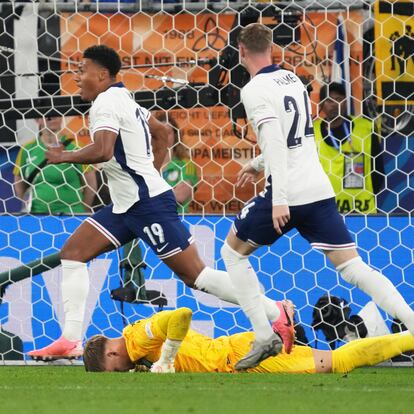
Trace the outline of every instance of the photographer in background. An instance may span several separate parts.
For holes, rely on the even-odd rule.
[[[40,132],[37,138],[23,146],[18,153],[13,172],[14,176],[14,189],[16,196],[26,203],[25,211],[36,214],[69,214],[89,212],[95,197],[97,184],[95,170],[90,166],[75,164],[67,164],[51,165],[46,162],[45,153],[48,147],[55,146],[59,143],[64,146],[67,151],[77,149],[72,140],[61,134],[63,117],[46,117],[38,120]],[[28,190],[29,194],[26,201],[26,194]]]

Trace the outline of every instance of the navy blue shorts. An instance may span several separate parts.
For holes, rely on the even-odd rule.
[[[90,217],[85,220],[108,238],[115,247],[119,247],[136,238],[144,240],[153,250],[160,259],[165,259],[178,253],[185,250],[193,241],[193,238],[188,230],[181,221],[177,213],[177,206],[175,196],[171,190],[149,199],[141,200],[134,204],[127,212],[115,215],[112,211],[112,205],[106,206]]]
[[[323,250],[338,250],[354,248],[355,244],[345,224],[342,216],[338,213],[335,198],[331,198],[300,206],[290,206],[290,220],[282,229],[284,234],[295,228],[313,247]],[[247,242],[256,247],[263,245],[272,245],[280,236],[273,227],[272,212],[271,191],[267,191],[264,197],[259,196],[247,203],[235,220],[233,224],[233,229],[238,238],[243,241]]]

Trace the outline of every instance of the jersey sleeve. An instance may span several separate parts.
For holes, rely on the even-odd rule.
[[[180,309],[159,312],[148,319],[139,321],[125,328],[123,334],[126,341],[127,350],[131,360],[135,362],[142,358],[155,354],[161,350],[161,348],[167,337],[174,340],[182,340],[189,330],[191,319],[191,311],[187,308],[178,308]]]
[[[140,106],[139,105],[139,109],[141,116],[146,120],[144,121],[148,121],[151,116],[151,112],[145,108],[144,108]]]
[[[97,132],[103,130],[107,130],[118,134],[120,126],[119,118],[115,109],[112,102],[108,101],[108,97],[105,97],[105,99],[100,99],[96,101],[91,109],[90,116],[90,129],[92,137]]]
[[[272,205],[288,205],[287,194],[288,173],[287,164],[287,145],[278,119],[274,119],[269,123],[264,123],[260,129],[258,139],[262,151],[265,168],[265,170],[269,172],[272,177]]]
[[[256,132],[262,124],[278,119],[277,109],[267,89],[260,85],[253,87],[250,86],[243,89],[241,94],[241,98],[246,111],[247,117],[254,127]]]
[[[158,328],[156,314],[151,318],[139,321],[125,328],[123,332],[123,335],[126,341],[127,349],[131,360],[135,362],[153,352],[160,349],[166,338]]]
[[[263,154],[261,154],[251,160],[250,163],[253,168],[257,171],[260,172],[264,170],[265,166],[265,164]]]

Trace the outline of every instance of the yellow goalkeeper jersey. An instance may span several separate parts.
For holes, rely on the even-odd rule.
[[[214,339],[198,333],[190,329],[182,343],[174,362],[176,372],[211,372],[232,373],[236,362],[250,350],[251,343],[254,339],[254,333],[242,333],[230,336],[225,336]],[[148,319],[138,321],[126,327],[123,331],[123,335],[129,356],[132,361],[137,362],[143,357],[154,363],[159,359],[162,345],[166,338],[164,334],[159,327],[157,321],[162,313],[160,312]],[[315,373],[315,367],[311,348],[304,346],[295,346],[289,355],[283,352],[275,357],[269,358],[253,369],[248,371],[252,372],[273,373],[279,372],[300,373]]]
[[[196,332],[190,329],[182,343],[175,359],[174,365],[177,372],[232,372],[233,370],[230,365],[229,354],[230,348],[229,341],[229,337],[222,337],[214,340]],[[159,327],[157,321],[162,313],[160,312],[147,319],[139,321],[127,326],[123,331],[123,336],[125,340],[128,353],[131,360],[136,362],[142,358],[145,358],[152,362],[159,360],[162,345],[166,338],[164,334]]]

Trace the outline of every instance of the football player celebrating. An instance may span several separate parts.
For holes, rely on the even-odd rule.
[[[202,261],[193,242],[193,237],[179,219],[176,202],[172,189],[160,175],[159,170],[166,154],[168,138],[168,128],[137,103],[123,84],[115,81],[121,66],[120,56],[112,49],[102,45],[91,47],[85,50],[76,80],[83,100],[94,101],[90,110],[90,133],[93,143],[77,151],[65,151],[63,147],[49,148],[46,154],[49,164],[67,163],[86,164],[103,163],[113,204],[102,209],[84,221],[67,240],[60,253],[62,268],[62,295],[65,317],[62,336],[47,347],[29,352],[31,358],[47,360],[62,358],[75,358],[82,356],[81,337],[85,307],[89,286],[87,262],[105,252],[121,246],[136,238],[144,240],[165,263],[189,286],[213,294],[223,300],[237,304],[233,286],[227,273],[209,268]],[[292,334],[285,326],[291,326],[290,310],[261,295],[260,299],[273,326],[279,335],[272,333],[275,345],[281,350],[283,340],[288,343]]]
[[[363,262],[356,249],[355,244],[342,218],[337,210],[334,191],[319,161],[314,137],[310,102],[307,91],[300,79],[295,74],[272,63],[272,31],[262,24],[254,23],[242,29],[239,35],[239,49],[241,61],[252,77],[240,94],[249,120],[255,131],[262,154],[244,167],[239,175],[239,186],[255,178],[263,169],[267,180],[264,192],[246,204],[236,219],[222,248],[221,253],[241,307],[249,318],[256,334],[256,338],[251,350],[237,365],[240,370],[253,367],[264,358],[276,353],[274,342],[274,335],[261,300],[258,279],[249,262],[249,255],[262,245],[271,245],[284,234],[295,228],[313,247],[323,251],[345,281],[355,285],[372,297],[376,304],[393,317],[403,321],[410,332],[414,335],[414,313],[392,283],[383,275]]]

